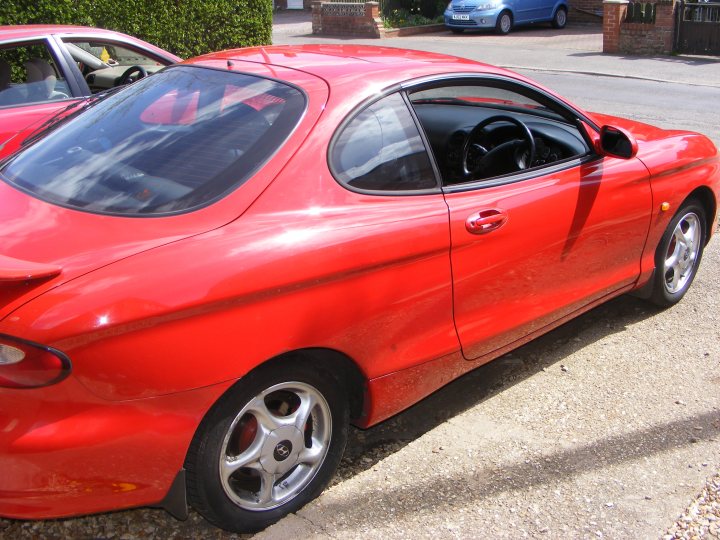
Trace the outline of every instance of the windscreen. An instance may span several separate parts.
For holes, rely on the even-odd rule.
[[[297,125],[305,108],[305,96],[296,88],[280,82],[250,75],[191,66],[176,66],[150,76],[91,106],[84,112],[48,134],[7,162],[0,170],[1,179],[47,202],[91,212],[135,216],[187,212],[216,201],[246,181],[273,155]]]

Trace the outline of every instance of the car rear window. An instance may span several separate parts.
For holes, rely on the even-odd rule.
[[[251,75],[190,66],[177,66],[148,77],[101,101],[11,159],[0,171],[3,180],[48,202],[92,212],[126,215],[162,215],[189,211],[212,203],[238,187],[255,173],[284,142],[300,120],[305,108],[305,96],[300,90],[287,84]]]

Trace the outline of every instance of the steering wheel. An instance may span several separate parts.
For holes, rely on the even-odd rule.
[[[505,115],[497,115],[485,119],[476,125],[467,136],[463,144],[462,157],[462,172],[467,177],[474,178],[492,167],[502,155],[506,157],[505,165],[507,170],[501,174],[527,169],[532,165],[535,155],[535,141],[528,127],[521,121],[513,117]],[[483,138],[485,127],[498,122],[509,122],[518,128],[521,138],[505,141],[490,149],[475,141]],[[522,151],[524,146],[528,147],[526,151]]]
[[[124,72],[120,77],[117,84],[118,86],[126,84],[133,82],[147,76],[147,72],[144,67],[138,65],[134,65],[125,70]],[[134,78],[131,76],[137,72],[138,76]]]

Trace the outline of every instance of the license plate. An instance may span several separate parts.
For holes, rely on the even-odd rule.
[[[469,15],[467,14],[453,14],[452,19],[455,20],[469,20]]]

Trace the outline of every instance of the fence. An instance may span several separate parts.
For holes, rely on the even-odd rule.
[[[630,2],[627,7],[627,11],[625,21],[631,23],[655,24],[656,10],[655,4],[651,3],[637,2]]]
[[[678,52],[690,54],[711,55],[720,55],[720,2],[687,2],[681,0],[676,45]]]

